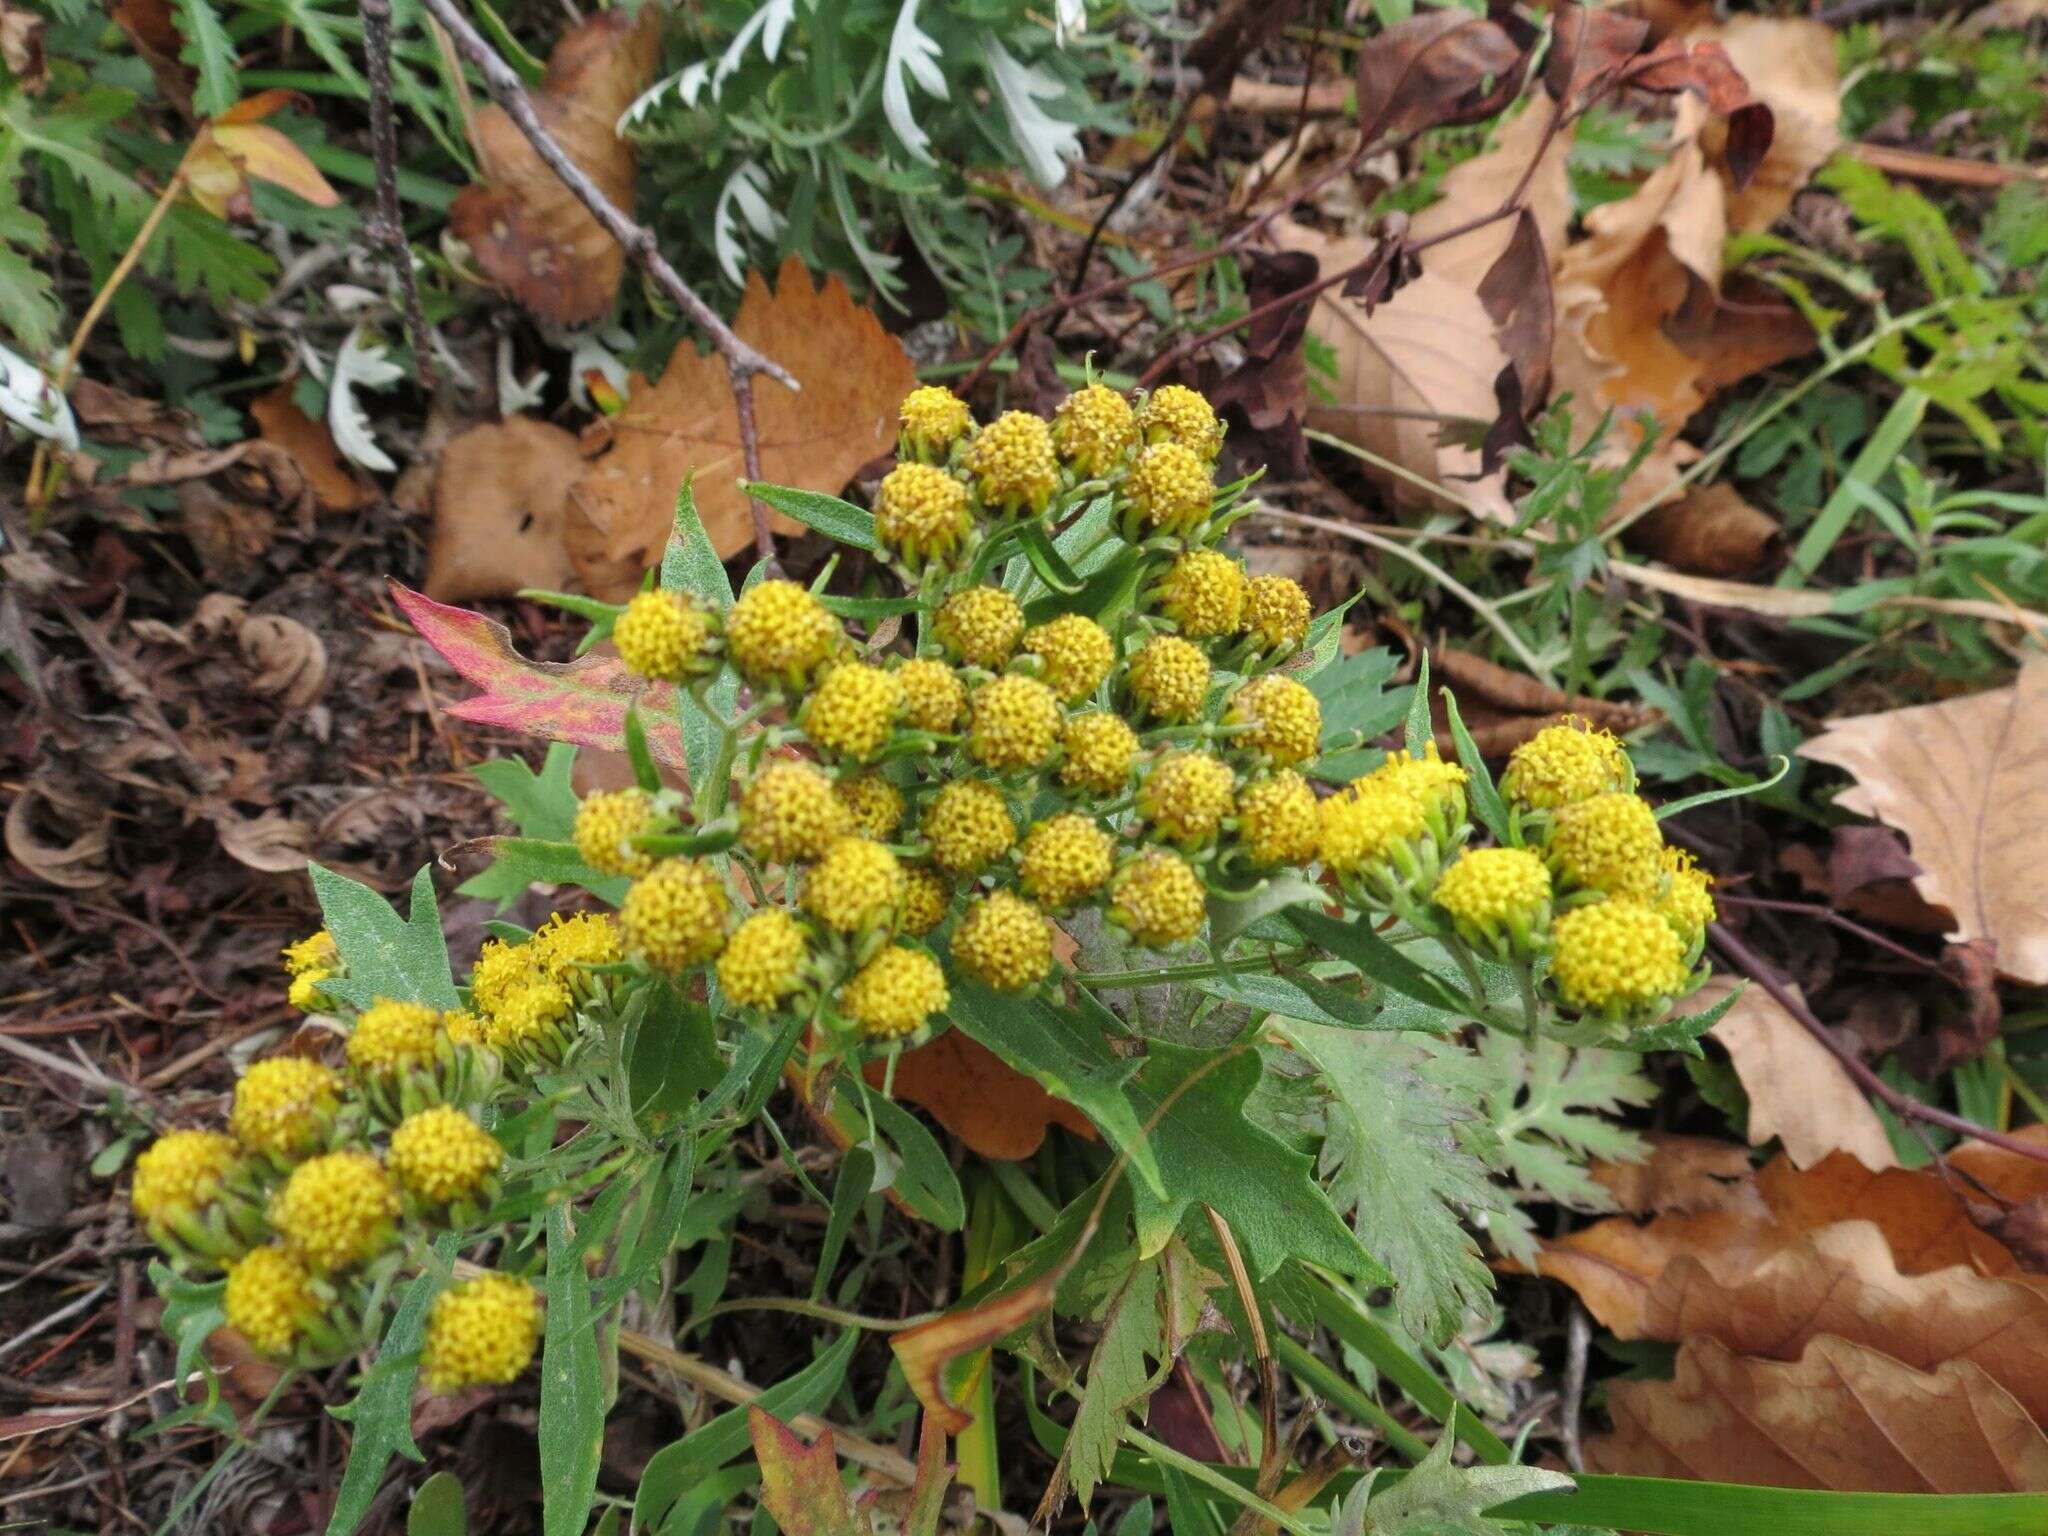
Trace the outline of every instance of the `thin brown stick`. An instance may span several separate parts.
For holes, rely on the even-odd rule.
[[[788,371],[742,340],[688,284],[661,253],[655,234],[621,211],[571,158],[543,125],[521,80],[450,0],[422,0],[428,12],[447,32],[459,53],[479,70],[491,95],[553,172],[629,256],[638,261],[665,295],[705,334],[725,362],[736,405],[743,464],[749,481],[761,479],[760,445],[753,400],[753,379],[762,373],[796,392],[801,386]],[[773,562],[775,550],[767,506],[750,497],[757,556]]]
[[[397,189],[397,151],[391,59],[391,0],[359,0],[363,23],[366,73],[371,93],[371,133],[375,173],[376,211],[366,230],[372,243],[382,248],[397,280],[403,304],[406,326],[414,354],[416,376],[423,388],[431,391],[438,380],[432,352],[432,336],[427,326],[403,224]]]

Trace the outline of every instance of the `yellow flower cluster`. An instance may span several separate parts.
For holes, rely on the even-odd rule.
[[[435,1298],[424,1337],[420,1371],[430,1392],[446,1395],[469,1387],[505,1384],[517,1378],[531,1361],[540,1337],[542,1317],[537,1294],[527,1282],[503,1274],[487,1274],[452,1287]]]
[[[612,636],[621,660],[630,672],[656,680],[679,682],[701,669],[713,631],[708,614],[696,601],[679,593],[652,589],[634,596],[616,621]]]

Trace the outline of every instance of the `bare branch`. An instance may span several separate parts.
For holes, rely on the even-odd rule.
[[[371,127],[377,206],[367,230],[373,243],[382,247],[399,284],[417,375],[422,386],[431,390],[436,381],[436,368],[432,353],[432,336],[427,326],[402,220],[397,189],[397,152],[391,59],[391,0],[359,0],[364,26],[366,72],[371,92]]]

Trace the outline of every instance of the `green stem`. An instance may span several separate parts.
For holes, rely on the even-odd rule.
[[[1123,1431],[1122,1439],[1158,1464],[1170,1467],[1277,1526],[1298,1536],[1316,1536],[1319,1527],[1310,1525],[1235,1482],[1211,1465],[1181,1453],[1130,1424]]]
[[[1398,1421],[1380,1403],[1287,1335],[1277,1334],[1271,1339],[1277,1361],[1300,1381],[1356,1419],[1374,1426],[1400,1454],[1412,1463],[1418,1463],[1427,1456],[1430,1447]]]
[[[1163,982],[1194,979],[1251,971],[1274,970],[1285,964],[1313,957],[1318,953],[1311,945],[1292,950],[1226,961],[1198,962],[1128,971],[1075,973],[1074,980],[1092,988],[1150,985]]]

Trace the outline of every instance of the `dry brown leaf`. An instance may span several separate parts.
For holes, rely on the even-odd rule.
[[[1452,7],[1415,14],[1367,39],[1359,49],[1355,81],[1361,138],[1366,142],[1416,133],[1422,129],[1489,118],[1512,98],[1519,86],[1523,51],[1500,23]]]
[[[1644,1135],[1650,1154],[1640,1161],[1624,1163],[1597,1160],[1588,1166],[1589,1175],[1609,1191],[1618,1209],[1631,1215],[1686,1214],[1719,1210],[1762,1210],[1753,1182],[1750,1155],[1743,1145],[1705,1137],[1650,1131]]]
[[[736,409],[721,360],[698,353],[687,338],[678,347],[658,385],[635,377],[628,407],[609,423],[611,447],[589,466],[569,494],[568,550],[589,591],[608,598],[628,593],[658,557],[672,525],[677,492],[693,471],[697,509],[714,544],[727,557],[747,546],[753,536],[750,515],[736,483],[743,472]],[[800,395],[764,377],[755,380],[763,479],[774,483],[837,493],[861,466],[889,450],[896,438],[896,406],[917,383],[913,363],[870,311],[855,304],[836,276],[817,287],[794,256],[783,264],[773,294],[759,273],[752,274],[733,327],[739,336],[790,370],[802,386]]]
[[[1633,551],[1684,571],[1720,577],[1740,576],[1763,566],[1783,543],[1780,523],[1753,507],[1734,486],[1724,482],[1692,489],[1654,508],[1625,531],[1624,542]]]
[[[1073,1106],[1054,1097],[956,1027],[898,1058],[893,1085],[895,1097],[921,1106],[971,1150],[984,1157],[1016,1161],[1036,1154],[1050,1126],[1057,1124],[1091,1141],[1098,1135],[1088,1118]],[[885,1077],[885,1063],[869,1062],[864,1070],[870,1083],[879,1087]]]
[[[1523,202],[1534,217],[1546,253],[1562,251],[1573,210],[1573,196],[1566,168],[1576,129],[1568,125],[1543,144],[1556,107],[1540,97],[1501,129],[1496,147],[1455,166],[1444,176],[1438,201],[1415,214],[1410,226],[1411,240],[1426,240],[1496,211],[1528,176]],[[1422,251],[1418,258],[1423,270],[1475,289],[1510,241],[1515,221],[1504,218]]]
[[[281,386],[250,402],[249,409],[263,439],[280,447],[297,465],[322,510],[344,512],[357,510],[374,500],[376,493],[340,456],[328,426],[307,416],[293,401],[289,387]]]
[[[2048,985],[2048,887],[2041,875],[2048,862],[2048,659],[2025,664],[2013,686],[1937,703],[1840,720],[1799,749],[1803,756],[1841,768],[1858,780],[1837,799],[1840,805],[1903,831],[1920,870],[1915,884],[1926,901],[1955,913],[1957,940],[1991,940],[2000,974],[2033,985]]]
[[[575,434],[523,415],[476,427],[451,440],[440,455],[434,490],[434,526],[424,584],[426,595],[446,603],[509,596],[524,588],[559,589],[569,585],[576,573],[564,543],[568,491],[586,469]]]
[[[1749,1140],[1757,1146],[1777,1137],[1796,1166],[1807,1168],[1833,1152],[1846,1151],[1870,1168],[1894,1167],[1897,1159],[1875,1110],[1835,1057],[1761,987],[1751,984],[1709,1034],[1726,1049],[1750,1099]],[[1737,983],[1716,977],[1698,995],[1701,1007],[1724,996]]]
[[[1751,95],[1771,109],[1774,126],[1770,147],[1745,187],[1730,191],[1728,214],[1732,229],[1757,232],[1770,226],[1788,209],[1795,195],[1840,146],[1840,84],[1835,31],[1819,21],[1746,14],[1690,33],[1692,39],[1719,42],[1748,85]]]
[[[307,828],[276,812],[267,812],[256,818],[245,820],[225,812],[216,819],[216,828],[221,846],[236,862],[256,871],[270,873],[299,873],[304,871],[311,852],[311,839]]]
[[[262,696],[275,697],[284,708],[302,711],[320,697],[327,676],[328,660],[325,645],[316,633],[298,621],[282,615],[266,614],[246,618],[239,626],[236,642],[243,662],[251,669],[250,690]]]
[[[1979,1142],[1967,1142],[1948,1155],[1951,1168],[2002,1200],[2017,1205],[2048,1196],[2048,1162],[2003,1148]],[[2048,1152],[2048,1125],[2033,1124],[2010,1134]]]
[[[1586,1443],[1587,1467],[1603,1473],[1864,1492],[1979,1493],[2048,1490],[2048,1441],[2015,1399],[1969,1363],[1950,1362],[1931,1372],[1917,1371],[1872,1349],[1833,1338],[1819,1338],[1793,1364],[1740,1358],[1710,1339],[1688,1341],[1680,1351],[1673,1381],[1621,1381],[1609,1386],[1609,1409],[1616,1429]]]
[[[3,823],[6,852],[35,878],[67,890],[88,891],[102,888],[114,878],[105,863],[111,848],[112,812],[86,795],[42,777],[24,784],[12,798]]]
[[[450,210],[450,228],[470,246],[475,265],[531,312],[564,325],[586,324],[610,312],[625,265],[625,253],[537,154],[507,114],[494,104],[475,116],[471,132],[484,182],[463,190]],[[636,16],[622,7],[583,23],[562,36],[551,55],[546,80],[531,96],[536,113],[568,155],[618,207],[630,214],[635,200],[634,149],[615,134],[616,121],[650,81],[659,55],[659,7],[642,6]]]

